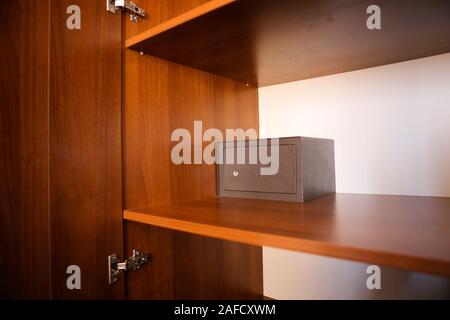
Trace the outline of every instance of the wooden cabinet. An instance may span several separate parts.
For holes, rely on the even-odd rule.
[[[450,256],[449,198],[334,195],[303,204],[216,197],[216,168],[208,164],[176,165],[171,161],[171,133],[178,128],[191,129],[194,121],[201,120],[204,128],[253,128],[258,131],[258,87],[403,61],[450,51],[449,1],[394,1],[382,3],[383,29],[376,31],[365,28],[366,10],[371,1],[167,0],[138,0],[138,4],[148,12],[148,17],[132,24],[127,14],[113,15],[105,11],[105,0],[47,1],[18,0],[1,6],[2,69],[1,74],[1,186],[0,243],[2,260],[15,263],[0,263],[0,294],[2,298],[127,299],[229,299],[263,298],[262,246],[271,246],[449,276]],[[150,254],[153,260],[137,272],[131,272],[112,285],[108,284],[107,256],[116,252],[122,259],[137,247]],[[67,9],[71,4],[81,7],[81,30],[71,30],[66,27]],[[66,284],[70,264],[82,269],[81,289],[70,290]]]
[[[136,24],[125,22],[125,40],[123,117],[124,217],[126,221],[126,251],[138,246],[148,247],[160,259],[140,273],[128,274],[127,291],[130,298],[221,298],[262,296],[262,273],[261,246],[270,246],[449,276],[450,256],[449,220],[450,200],[441,198],[386,196],[333,195],[302,204],[227,198],[216,198],[216,178],[214,166],[205,165],[174,165],[170,160],[170,134],[176,127],[192,130],[193,120],[202,120],[204,128],[258,128],[258,102],[257,87],[365,68],[423,57],[450,51],[450,7],[448,1],[396,1],[382,4],[383,23],[380,31],[369,30],[365,25],[369,1],[325,1],[214,0],[200,3],[186,2],[184,9],[155,22],[143,21]],[[151,13],[155,5],[163,12],[174,9],[166,2],[143,1],[141,5]],[[411,242],[417,227],[425,225],[428,231],[420,237],[420,244]],[[233,265],[235,272],[229,273],[220,268]]]

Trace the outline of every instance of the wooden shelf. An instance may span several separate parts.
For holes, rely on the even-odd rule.
[[[389,1],[381,3],[381,30],[369,30],[366,26],[366,9],[373,2],[366,0],[317,1],[279,0],[214,0],[126,40],[126,47],[218,75],[259,86],[269,85],[378,66],[449,52],[450,48],[450,2],[446,0],[425,1],[421,0]]]
[[[301,204],[261,200],[230,198],[211,198],[205,200],[173,204],[147,209],[124,210],[124,219],[130,221],[221,239],[259,246],[268,246],[358,261],[435,274],[450,277],[450,198],[375,195],[335,194]]]

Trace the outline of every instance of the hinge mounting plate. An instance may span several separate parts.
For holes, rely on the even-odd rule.
[[[126,271],[130,270],[132,271],[139,270],[143,264],[149,263],[150,259],[149,255],[142,253],[140,249],[135,249],[132,256],[124,261],[120,262],[117,254],[113,254],[108,257],[108,274],[109,284],[117,282],[119,275],[121,271]]]
[[[144,18],[145,16],[145,11],[141,8],[135,3],[131,1],[125,0],[106,0],[106,10],[114,14],[115,14],[117,10],[128,11],[129,11],[130,15],[130,20],[133,22],[137,22],[138,17],[140,17]]]

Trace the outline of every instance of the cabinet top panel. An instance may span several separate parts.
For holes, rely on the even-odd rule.
[[[369,7],[373,1],[363,0],[320,1],[276,0],[212,0],[126,40],[126,47],[168,60],[253,85],[264,86],[367,68],[450,52],[450,2],[446,0],[423,1],[415,0],[386,1],[379,5],[380,13],[378,22]],[[378,23],[381,29],[368,29]]]

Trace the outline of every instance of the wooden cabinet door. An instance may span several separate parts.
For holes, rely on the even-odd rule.
[[[16,0],[0,5],[2,25],[0,33],[2,42],[0,145],[2,151],[0,173],[2,178],[0,216],[0,298],[108,299],[124,297],[123,279],[112,285],[108,283],[107,256],[115,252],[122,258],[123,243],[122,228],[121,117],[121,14],[113,15],[106,11],[106,0]],[[77,266],[80,270],[80,289],[66,284],[73,272],[70,266]]]
[[[121,16],[107,13],[105,0],[51,0],[50,47],[50,138],[49,142],[50,156],[50,207],[51,229],[52,286],[54,298],[123,298],[123,279],[113,285],[108,285],[107,256],[113,253],[122,254],[123,242],[122,231],[121,142]],[[68,275],[66,271],[68,265],[78,265],[81,270],[81,290],[67,290],[66,281]],[[75,5],[79,8],[81,18],[80,29],[68,29],[67,22]]]
[[[49,229],[48,173],[49,169],[48,154],[48,111],[49,25],[49,1],[19,0],[15,1],[2,1],[0,5],[0,41],[2,45],[0,52],[0,216],[0,299],[30,299],[48,299],[51,295]]]

